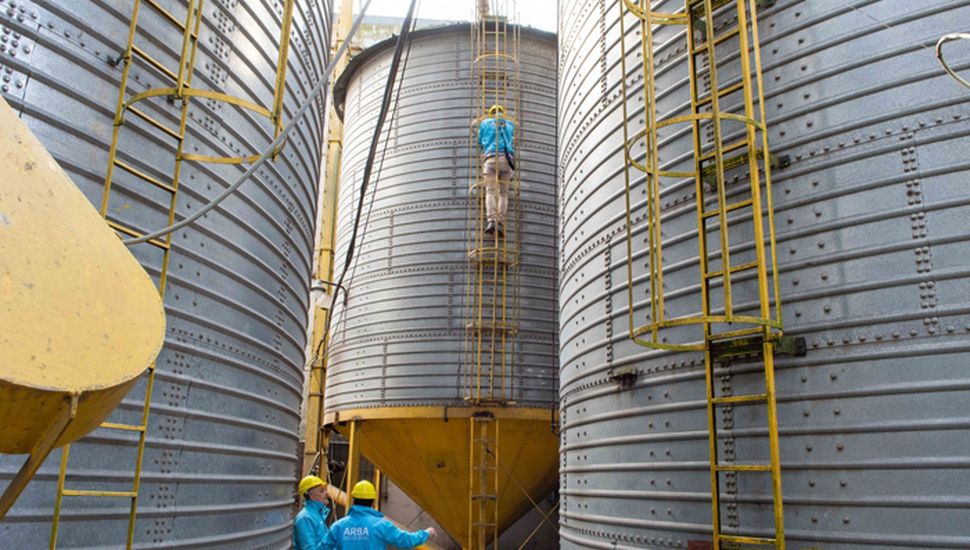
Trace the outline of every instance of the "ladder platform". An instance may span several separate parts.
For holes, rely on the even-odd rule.
[[[467,255],[468,260],[473,263],[494,264],[513,266],[518,264],[518,254],[507,250],[503,250],[504,247],[488,246],[486,247],[476,248],[470,251]]]
[[[741,544],[770,545],[775,545],[777,540],[773,538],[755,537],[735,535],[718,534],[717,538],[722,541],[731,542]]]
[[[762,402],[766,401],[768,397],[767,393],[763,393],[761,394],[754,394],[734,396],[720,397],[712,398],[711,403],[718,405],[723,405],[753,403]]]
[[[517,332],[517,327],[510,323],[495,322],[497,323],[486,322],[476,323],[478,322],[473,322],[466,325],[466,331],[473,332],[493,332],[513,334]]]
[[[765,472],[771,471],[772,467],[770,464],[730,464],[718,464],[714,466],[717,471],[725,471],[729,472],[734,471],[742,471]]]
[[[720,361],[753,354],[762,354],[764,344],[763,335],[758,335],[751,337],[735,338],[712,342],[710,350],[714,360]],[[804,357],[807,352],[807,344],[804,337],[780,336],[774,343],[774,353],[799,357]]]
[[[135,498],[138,493],[134,491],[111,491],[89,490],[77,490],[65,489],[61,492],[63,496],[90,497],[102,497],[125,498]]]
[[[749,159],[749,155],[747,151],[727,158],[722,161],[723,170],[729,170],[744,165]],[[790,158],[786,155],[779,156],[769,152],[768,159],[771,168],[776,169],[784,168],[790,165]],[[709,184],[716,184],[716,180],[717,168],[716,164],[709,164],[702,169],[702,179]],[[755,147],[757,158],[764,158],[763,149]],[[743,142],[736,142],[733,146]],[[722,152],[728,150],[726,147]]]

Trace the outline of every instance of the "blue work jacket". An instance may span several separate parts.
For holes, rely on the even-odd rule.
[[[334,548],[328,536],[328,530],[326,522],[329,513],[329,509],[321,503],[313,500],[306,500],[304,507],[297,515],[294,521],[294,530],[292,540],[294,550],[330,550]]]
[[[399,529],[384,517],[382,513],[371,508],[353,504],[348,515],[334,523],[330,530],[330,541],[333,547],[343,550],[384,550],[389,546],[404,549],[412,548],[426,542],[429,536],[427,531],[423,530],[412,533]]]
[[[480,123],[478,133],[478,140],[483,156],[488,156],[507,152],[510,156],[514,157],[515,153],[514,148],[514,132],[515,128],[514,123],[500,117],[495,118],[486,118]]]

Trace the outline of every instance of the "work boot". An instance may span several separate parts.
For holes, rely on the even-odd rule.
[[[496,228],[496,225],[494,221],[490,220],[489,220],[484,231],[485,234],[490,235],[494,233]]]
[[[495,224],[495,229],[500,237],[504,236],[504,225],[500,222]]]

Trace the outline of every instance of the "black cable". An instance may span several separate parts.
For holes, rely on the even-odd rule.
[[[417,0],[411,0],[407,14],[402,24],[401,30],[396,43],[382,102],[369,151],[360,188],[360,196],[343,269],[339,278],[336,283],[336,289],[333,295],[333,303],[336,303],[338,295],[343,288],[343,282],[354,258],[357,236],[360,225],[366,194],[376,155],[379,140],[388,112],[394,92],[395,84],[405,43],[410,43],[410,34],[413,27],[413,18]],[[328,341],[333,317],[333,304],[327,317],[327,321],[322,342]]]
[[[367,234],[367,228],[369,224],[377,192],[377,187],[381,181],[381,177],[390,141],[390,136],[391,132],[394,128],[394,117],[399,111],[399,103],[405,77],[409,61],[412,43],[413,42],[409,41],[400,70],[398,87],[395,94],[394,105],[392,109],[392,122],[385,133],[384,144],[381,155],[380,161],[378,165],[377,174],[371,189],[371,196],[367,207],[367,211],[361,232],[361,239],[359,247],[363,248]],[[351,281],[355,275],[359,260],[359,256],[356,256],[350,270],[350,275]],[[416,18],[412,25],[412,33],[416,26],[417,20]],[[344,290],[346,295],[346,287]]]

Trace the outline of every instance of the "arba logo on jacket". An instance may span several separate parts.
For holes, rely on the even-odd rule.
[[[369,537],[368,528],[366,527],[346,527],[343,532],[343,537],[348,538],[365,538]]]

